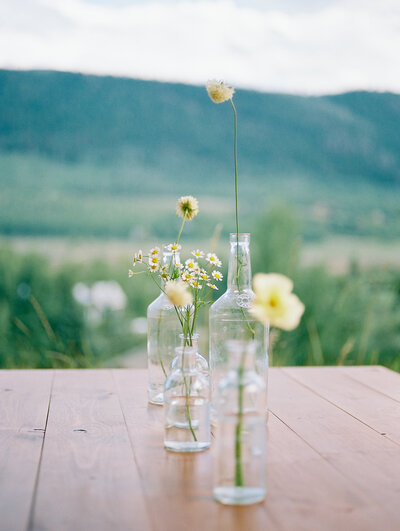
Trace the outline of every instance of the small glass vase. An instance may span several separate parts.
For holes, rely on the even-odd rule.
[[[170,374],[165,382],[164,393],[165,429],[164,445],[166,449],[176,452],[197,452],[207,449],[211,444],[210,425],[210,387],[208,374],[198,368],[197,338],[185,339],[182,346],[176,349],[177,357],[181,360]]]
[[[227,348],[229,355],[229,371],[219,384],[216,405],[217,405],[218,425],[216,436],[216,451],[214,465],[214,498],[223,504],[232,505],[248,505],[263,501],[266,494],[266,383],[254,370],[257,345],[255,341],[228,341]]]
[[[175,356],[175,349],[180,345],[179,334],[181,330],[181,326],[174,307],[163,291],[148,307],[147,312],[148,333],[147,338],[148,370],[148,400],[150,404],[163,405],[163,394],[165,381],[170,371],[170,365]],[[163,246],[163,250],[162,265],[170,268],[175,264],[180,262],[180,257],[178,252],[169,250],[167,246]]]
[[[244,341],[255,340],[257,345],[255,356],[255,370],[267,384],[268,363],[269,329],[253,317],[249,312],[249,307],[255,295],[252,289],[251,263],[250,252],[250,234],[246,233],[237,234],[233,232],[230,236],[230,251],[228,271],[227,291],[212,304],[209,311],[209,356],[213,422],[216,421],[216,401],[218,384],[228,371],[230,360],[226,345],[229,340],[237,340]]]

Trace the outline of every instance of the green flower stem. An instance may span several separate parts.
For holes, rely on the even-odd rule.
[[[238,390],[238,422],[236,426],[235,435],[235,487],[243,487],[244,485],[243,469],[242,456],[242,440],[243,418],[243,393],[244,387],[243,383],[244,363],[244,353],[238,370],[238,377],[239,381]]]
[[[185,221],[186,221],[186,213],[185,211],[182,222],[178,235],[176,242],[177,243],[179,243],[180,236],[181,236]]]
[[[235,182],[235,206],[236,224],[237,246],[237,283],[239,288],[239,224],[238,201],[238,179],[237,156],[237,114],[235,106],[232,99],[230,100],[234,115],[234,160]]]
[[[157,350],[158,356],[163,373],[165,377],[165,380],[167,377],[167,373],[165,369],[160,351],[160,342],[161,322],[161,314],[158,322],[157,331]]]
[[[245,353],[244,351],[238,370],[239,383],[238,394],[238,421],[235,432],[235,486],[240,487],[244,486],[242,455],[242,442],[243,420],[243,378],[245,358]],[[235,181],[235,204],[236,226],[236,234],[237,238],[236,243],[237,254],[236,267],[236,278],[238,290],[240,294],[240,273],[242,265],[239,262],[239,224],[238,201],[238,179],[237,156],[237,114],[235,106],[232,99],[230,100],[234,115],[234,159]],[[246,319],[248,328],[253,339],[255,334],[254,330]],[[243,318],[246,318],[243,308],[241,308]]]
[[[185,336],[184,342],[184,346],[182,352],[182,358],[181,363],[185,389],[186,415],[191,433],[195,442],[197,442],[197,438],[193,428],[192,423],[190,407],[189,399],[191,390],[186,378],[184,371],[184,353],[185,343],[186,341],[190,344],[187,346],[192,346],[192,334],[189,334],[187,341]],[[188,317],[187,322],[189,322],[189,314],[190,310],[187,308]]]

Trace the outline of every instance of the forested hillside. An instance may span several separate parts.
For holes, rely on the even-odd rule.
[[[215,105],[209,99],[204,87],[47,71],[1,71],[0,76],[0,233],[61,234],[127,235],[142,213],[131,207],[137,199],[148,193],[162,197],[191,192],[206,196],[220,195],[231,198],[232,163],[232,112],[229,104]],[[322,202],[329,230],[343,232],[375,230],[383,216],[393,233],[399,221],[399,212],[394,192],[400,184],[400,96],[388,93],[355,92],[336,96],[305,97],[238,90],[234,97],[239,117],[239,163],[243,216],[254,207],[244,199],[255,195],[259,203],[277,197],[307,211]],[[351,206],[354,195],[360,196],[357,205]],[[372,220],[367,217],[375,210],[379,213]]]

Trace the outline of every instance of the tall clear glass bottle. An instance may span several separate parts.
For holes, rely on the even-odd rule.
[[[202,370],[198,351],[198,336],[184,340],[181,347],[176,348],[177,357],[181,360],[165,381],[164,394],[165,429],[164,445],[166,449],[177,452],[197,452],[207,449],[211,444],[210,425],[210,394],[209,375]]]
[[[163,400],[164,383],[170,371],[170,365],[175,356],[175,350],[180,344],[180,340],[179,335],[181,331],[181,327],[174,307],[165,294],[162,291],[159,296],[148,306],[147,313],[148,332],[147,339],[148,369],[148,402],[162,406]],[[169,250],[167,246],[163,247],[162,265],[172,269],[173,264],[180,263],[180,257],[178,252]]]
[[[227,342],[229,354],[229,370],[226,376],[219,383],[216,403],[217,407],[218,421],[214,467],[214,496],[216,500],[224,504],[233,505],[246,505],[261,502],[266,496],[266,383],[255,371],[255,353],[257,346],[255,341],[249,341],[231,341]]]
[[[250,250],[250,233],[241,233],[237,239],[237,233],[231,233],[230,238],[230,251],[228,271],[227,289],[225,293],[211,305],[209,312],[209,358],[211,385],[212,413],[213,422],[215,420],[216,400],[218,384],[228,371],[229,355],[226,346],[228,340],[256,341],[257,347],[255,355],[255,371],[267,383],[269,330],[249,313],[250,304],[255,295],[252,289],[252,284]]]

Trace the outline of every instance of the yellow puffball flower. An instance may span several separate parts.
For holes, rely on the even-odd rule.
[[[292,293],[293,286],[293,282],[288,278],[283,275],[274,273],[268,274],[261,273],[256,275],[253,280],[253,288],[255,293],[255,297],[249,311],[255,318],[264,323],[285,330],[292,330],[298,326],[305,307],[298,297]]]
[[[206,88],[209,96],[214,103],[221,103],[226,101],[232,99],[235,91],[232,87],[230,87],[221,81],[213,80],[209,80],[206,85]]]
[[[186,306],[192,304],[193,298],[191,293],[188,288],[186,283],[181,280],[168,280],[165,285],[165,292],[167,296],[171,302],[174,306]]]
[[[178,201],[176,205],[176,212],[180,217],[184,218],[189,221],[191,220],[198,214],[199,210],[198,200],[192,196],[182,196]]]

